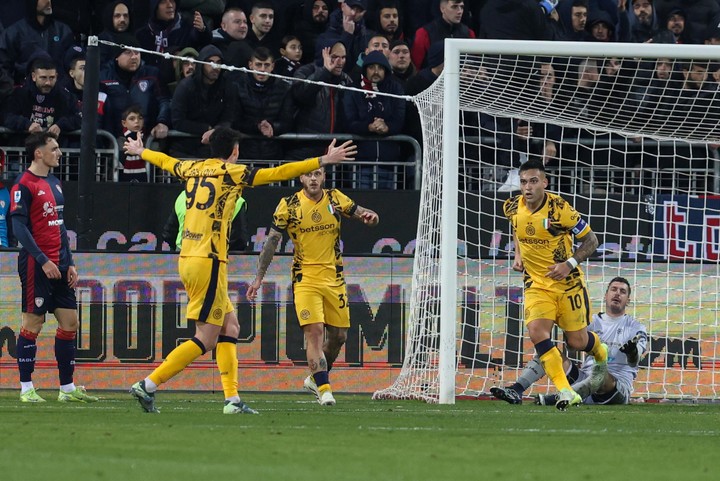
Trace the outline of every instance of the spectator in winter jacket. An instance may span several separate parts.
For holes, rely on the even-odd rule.
[[[304,2],[302,14],[302,17],[292,30],[300,41],[303,47],[303,55],[301,61],[302,65],[312,63],[315,59],[315,50],[317,37],[325,32],[329,25],[330,7],[330,0],[317,0],[311,1],[309,0]]]
[[[237,102],[236,88],[226,78],[223,69],[205,64],[198,64],[193,74],[180,81],[173,96],[171,105],[172,123],[176,130],[195,135],[200,138],[178,139],[173,144],[172,149],[176,156],[201,158],[210,156],[209,143],[210,137],[217,127],[231,127]],[[223,63],[222,52],[214,45],[208,45],[201,50],[198,59],[204,62]]]
[[[295,132],[303,134],[330,134],[343,131],[339,126],[342,122],[343,113],[342,102],[343,91],[334,87],[296,81],[291,90],[292,97],[297,107]],[[347,51],[343,43],[338,41],[322,49],[322,61],[302,66],[296,72],[295,77],[340,86],[352,86],[351,78],[342,70],[345,68]],[[288,158],[295,159],[300,159],[323,155],[328,141],[321,140],[314,142],[309,142],[296,147],[293,151],[288,153]]]
[[[79,129],[81,124],[79,112],[73,99],[64,89],[57,85],[58,71],[55,63],[52,59],[43,56],[34,60],[31,66],[30,78],[21,86],[17,88],[8,101],[5,127],[18,132],[33,132],[49,131],[58,136],[61,132],[67,132]]]
[[[412,47],[412,58],[413,62],[418,69],[426,67],[426,59],[427,53],[431,45],[435,43],[440,42],[447,38],[475,38],[475,33],[465,25],[461,23],[464,10],[464,0],[440,0],[440,6],[441,16],[417,30]]]
[[[397,98],[377,95],[377,92],[399,95],[404,93],[398,81],[393,77],[390,65],[384,54],[379,51],[372,51],[364,59],[360,88],[366,92],[347,92],[343,102],[346,119],[347,131],[353,134],[380,138],[401,133],[405,119],[405,100]],[[404,168],[401,174],[395,166],[382,165],[383,163],[400,161],[400,146],[397,142],[379,141],[358,141],[358,152],[355,161],[376,163],[378,165],[359,165],[360,179],[358,187],[364,189],[378,188],[383,189],[397,189],[396,173],[400,174],[400,178],[404,177]]]
[[[117,43],[117,35],[127,32],[131,32],[134,30],[130,10],[130,4],[129,0],[116,0],[107,5],[102,14],[102,23],[104,28],[98,35],[98,39]],[[112,47],[108,45],[99,43],[100,63],[103,64],[111,59],[112,51]]]
[[[170,113],[170,98],[166,88],[159,82],[159,72],[156,67],[144,65],[139,52],[128,48],[113,47],[112,59],[102,66],[99,73],[101,84],[100,91],[101,111],[100,127],[118,136],[122,133],[121,120],[122,112],[131,105],[137,104],[141,106],[145,123],[150,129],[150,134],[156,139],[161,139],[167,136],[171,118]],[[120,43],[129,47],[138,47],[138,41],[131,35],[126,33],[118,36]]]
[[[26,2],[27,8],[26,17],[7,27],[0,36],[0,66],[12,76],[16,84],[21,84],[28,74],[28,62],[42,54],[46,55],[53,59],[62,59],[65,53],[73,44],[73,34],[69,26],[53,18],[52,4],[50,0],[31,0]]]
[[[247,68],[261,73],[248,73],[242,74],[237,83],[239,102],[236,110],[235,123],[235,128],[245,134],[265,137],[261,139],[245,139],[240,150],[240,159],[254,159],[277,160],[282,159],[284,155],[282,144],[275,137],[291,130],[293,121],[293,104],[290,95],[291,84],[280,79],[266,75],[274,70],[274,57],[268,48],[260,47],[254,51]]]
[[[341,8],[331,13],[327,31],[318,37],[315,48],[315,60],[323,64],[322,49],[337,42],[342,42],[346,49],[347,60],[344,71],[349,72],[354,66],[356,61],[367,46],[369,38],[375,33],[367,27],[365,16],[367,5],[367,0],[347,0],[340,4]]]

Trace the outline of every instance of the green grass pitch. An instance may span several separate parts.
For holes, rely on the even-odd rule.
[[[262,414],[258,415],[222,415],[221,394],[159,392],[157,402],[162,411],[160,415],[143,414],[135,401],[126,393],[101,393],[101,402],[88,405],[66,405],[55,402],[55,391],[41,391],[49,402],[36,405],[20,404],[14,391],[0,391],[0,479],[5,481],[224,480],[358,481],[399,480],[605,480],[717,480],[720,476],[720,404],[645,404],[613,407],[585,406],[561,413],[552,408],[529,405],[512,406],[499,401],[459,401],[454,405],[430,405],[415,401],[372,401],[368,395],[336,395],[338,405],[322,408],[307,394],[246,394],[242,397]]]

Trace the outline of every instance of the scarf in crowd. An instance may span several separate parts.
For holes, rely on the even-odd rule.
[[[378,92],[377,84],[371,82],[365,75],[361,75],[361,89],[368,91],[365,98],[373,98],[376,96],[373,92]]]

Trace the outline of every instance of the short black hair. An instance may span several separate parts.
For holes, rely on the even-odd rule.
[[[301,41],[300,40],[297,36],[293,35],[287,35],[282,38],[280,45],[281,48],[287,48],[287,44],[292,41],[295,40]]]
[[[41,56],[32,61],[30,72],[31,71],[35,72],[34,71],[39,69],[48,70],[57,70],[57,64],[51,57]]]
[[[52,132],[45,131],[43,132],[36,132],[31,134],[26,138],[25,143],[25,150],[27,157],[28,161],[34,160],[34,154],[37,149],[47,145],[50,139],[58,140],[58,135]]]
[[[240,132],[230,128],[224,127],[220,127],[215,129],[210,138],[210,151],[213,158],[227,159],[232,155],[235,145],[240,145]]]
[[[544,173],[546,172],[542,160],[536,159],[530,159],[520,166],[519,172],[522,172],[530,170],[536,169]]]
[[[121,120],[127,120],[127,118],[131,113],[138,114],[144,117],[143,113],[142,108],[140,104],[133,104],[129,106],[122,112],[121,116]]]
[[[275,57],[271,51],[266,47],[260,46],[255,48],[250,58],[253,58],[257,60],[264,61],[270,59],[274,61]]]
[[[606,290],[606,293],[612,283],[617,282],[623,283],[627,285],[628,289],[628,295],[632,294],[631,293],[631,287],[629,281],[625,278],[620,276],[616,276],[618,277],[615,277],[610,281]]]

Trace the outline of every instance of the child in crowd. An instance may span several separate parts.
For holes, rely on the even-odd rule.
[[[119,181],[126,182],[148,182],[148,176],[146,163],[140,156],[130,155],[120,151],[120,161],[122,165],[122,169],[119,175]],[[144,119],[140,105],[132,105],[123,112],[121,121],[123,129],[123,138],[119,139],[118,144],[123,145],[128,140],[137,138],[138,134],[142,132],[144,127]]]
[[[302,45],[298,37],[291,35],[287,35],[282,39],[280,51],[281,57],[280,59],[276,60],[273,73],[289,77],[293,77],[295,72],[301,65],[300,60],[303,53]]]

